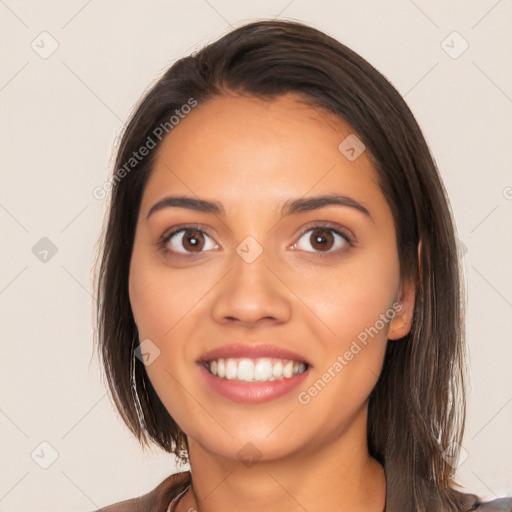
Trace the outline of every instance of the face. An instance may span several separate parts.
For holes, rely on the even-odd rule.
[[[377,176],[364,150],[357,158],[338,147],[353,131],[337,117],[306,105],[290,94],[272,101],[230,95],[199,106],[177,125],[162,143],[142,198],[130,268],[129,285],[130,299],[141,342],[145,341],[151,355],[146,371],[155,389],[170,414],[187,435],[190,443],[209,453],[236,460],[251,441],[263,461],[311,451],[343,440],[347,436],[366,441],[367,400],[380,374],[387,343],[408,333],[414,298],[410,284],[401,280],[392,213],[377,183]],[[242,357],[245,370],[262,377],[276,375],[272,381],[247,383],[211,375],[201,362],[211,350],[226,348],[225,356],[236,356],[234,369]],[[280,365],[301,372],[296,376],[280,376]],[[249,352],[264,345],[276,352]],[[308,364],[293,366],[289,359]],[[241,346],[241,352],[234,352],[232,345]],[[275,359],[260,359],[261,354]]]

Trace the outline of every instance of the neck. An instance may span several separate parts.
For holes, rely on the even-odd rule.
[[[275,460],[260,459],[254,465],[244,464],[238,460],[228,459],[210,452],[193,440],[189,438],[189,454],[192,478],[192,488],[179,503],[178,512],[193,510],[200,512],[233,512],[243,510],[247,512],[276,512],[284,510],[295,512],[330,510],[358,512],[380,512],[384,510],[386,495],[386,482],[383,467],[368,454],[366,440],[357,439],[346,432],[341,438],[334,442],[330,440],[325,446],[316,445],[299,453]]]

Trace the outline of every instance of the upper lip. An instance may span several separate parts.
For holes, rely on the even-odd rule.
[[[273,345],[265,344],[252,345],[236,344],[231,344],[218,347],[205,352],[198,360],[198,362],[206,362],[222,358],[241,358],[245,357],[249,358],[270,357],[291,360],[299,362],[303,362],[310,366],[312,365],[301,355],[295,352],[285,348]]]

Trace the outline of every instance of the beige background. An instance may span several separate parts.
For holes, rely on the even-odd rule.
[[[468,339],[471,356],[470,410],[464,447],[469,456],[458,468],[459,481],[471,491],[490,498],[512,493],[512,344],[510,328],[512,301],[511,232],[512,186],[511,168],[512,54],[512,1],[310,1],[292,0],[248,2],[204,0],[159,2],[90,0],[59,2],[0,0],[1,69],[0,76],[2,181],[0,204],[3,261],[0,269],[1,339],[0,458],[1,462],[0,511],[85,511],[146,492],[175,470],[173,458],[161,452],[144,455],[115,414],[100,381],[97,360],[92,356],[91,267],[105,204],[92,196],[93,188],[103,184],[108,174],[113,144],[131,108],[147,85],[175,60],[245,22],[266,17],[301,20],[329,33],[365,57],[399,89],[415,114],[435,155],[451,199],[463,247],[468,293]],[[46,236],[58,250],[43,263],[33,252],[33,247]],[[51,463],[54,449],[59,457],[45,470],[41,466]],[[466,43],[470,46],[455,59]]]

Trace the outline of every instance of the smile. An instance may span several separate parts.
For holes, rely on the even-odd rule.
[[[236,380],[246,382],[269,382],[279,380],[288,379],[305,372],[308,366],[306,363],[302,362],[285,359],[263,357],[261,358],[220,358],[215,360],[204,362],[206,369],[213,375],[226,380]]]

